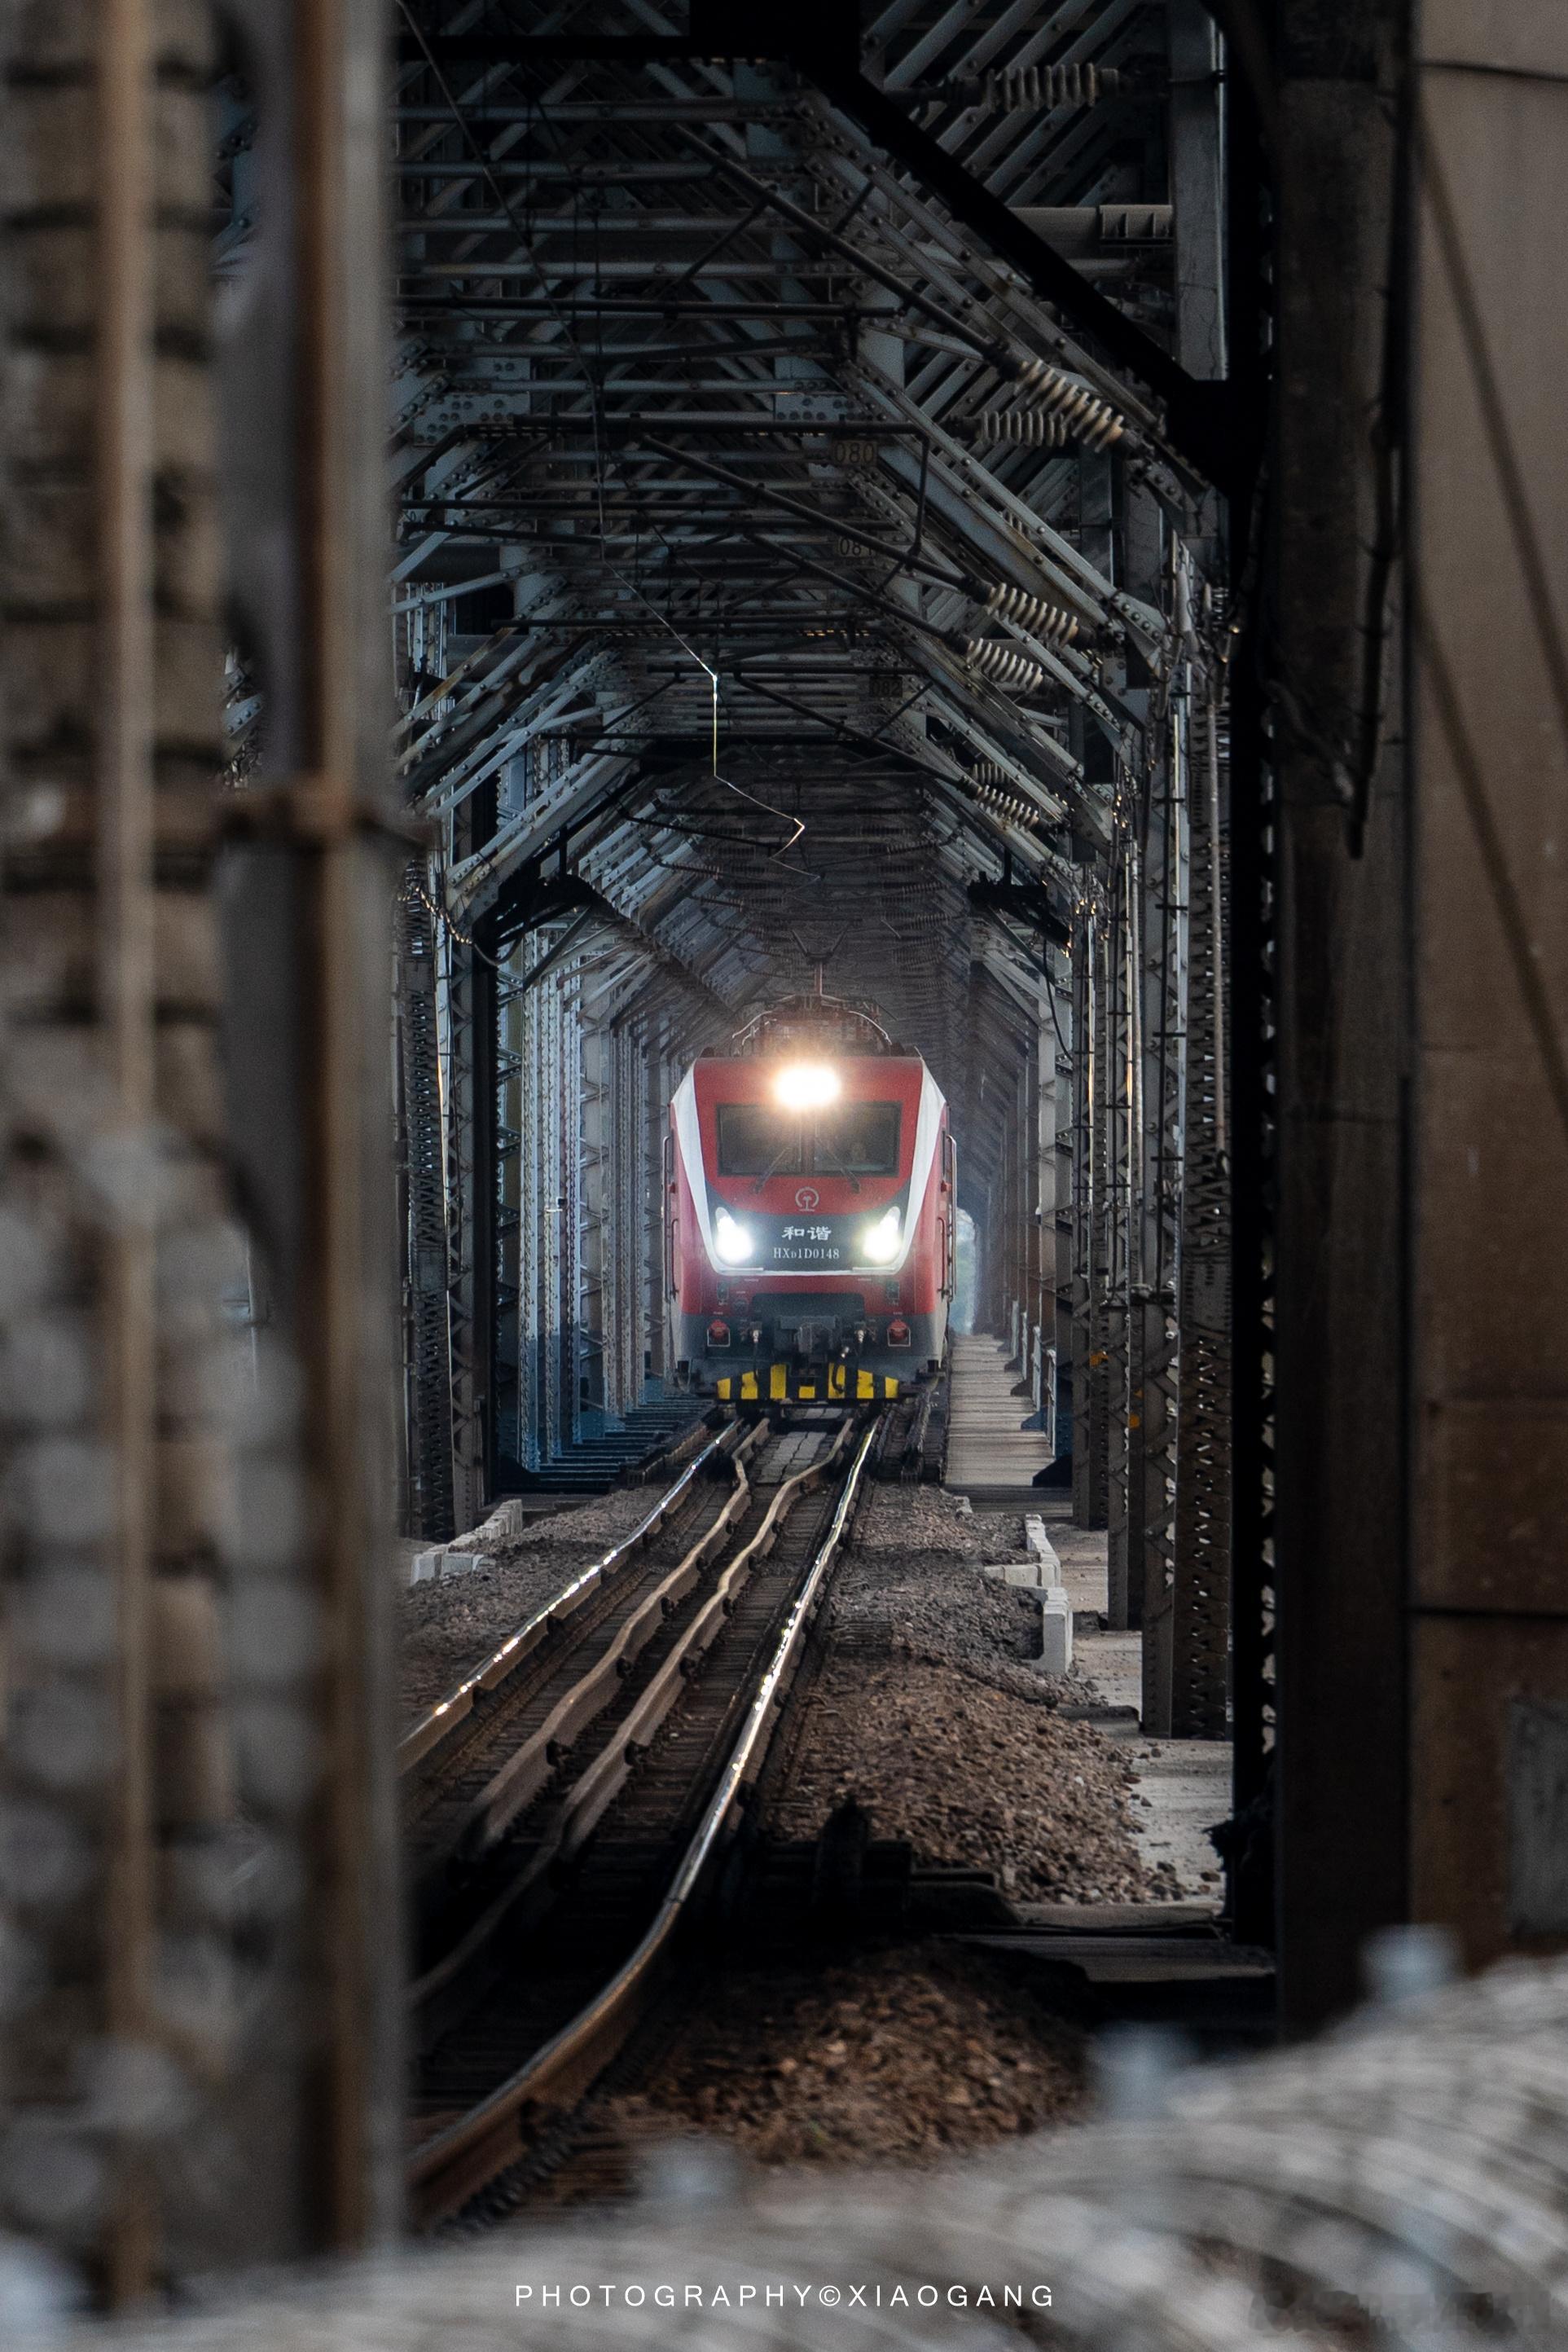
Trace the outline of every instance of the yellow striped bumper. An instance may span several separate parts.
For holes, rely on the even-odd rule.
[[[715,1384],[716,1397],[722,1402],[800,1402],[854,1400],[867,1402],[896,1398],[902,1386],[896,1376],[852,1369],[841,1363],[828,1366],[824,1375],[810,1369],[780,1362],[717,1378]]]

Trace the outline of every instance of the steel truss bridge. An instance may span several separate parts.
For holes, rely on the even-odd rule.
[[[813,985],[878,1002],[891,1028],[926,1056],[955,1108],[963,1200],[979,1235],[979,1321],[1009,1339],[1034,1410],[1071,1456],[1077,1516],[1111,1529],[1113,1614],[1145,1629],[1151,1724],[1212,1735],[1227,1728],[1231,1370],[1226,1044],[1229,604],[1227,512],[1247,467],[1222,348],[1219,42],[1197,0],[1033,7],[901,0],[872,11],[746,10],[705,7],[400,4],[394,14],[396,764],[411,829],[398,941],[398,1056],[405,1257],[406,1526],[438,1538],[640,1412],[664,1384],[660,1148],[664,1108],[685,1064],[777,995]],[[233,268],[241,268],[252,208],[244,87],[234,83],[225,152]],[[239,679],[235,735],[259,723]]]

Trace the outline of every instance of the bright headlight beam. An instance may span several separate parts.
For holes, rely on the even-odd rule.
[[[715,1223],[715,1246],[717,1256],[727,1265],[740,1265],[747,1262],[753,1255],[753,1237],[749,1230],[739,1224],[724,1208],[719,1207]]]
[[[861,1236],[861,1247],[865,1258],[874,1264],[887,1264],[897,1255],[901,1238],[901,1222],[899,1207],[895,1202],[873,1223],[864,1229]]]
[[[779,1071],[774,1082],[775,1097],[784,1108],[794,1111],[804,1111],[823,1107],[837,1099],[842,1088],[838,1072],[828,1065],[800,1064],[788,1066]]]

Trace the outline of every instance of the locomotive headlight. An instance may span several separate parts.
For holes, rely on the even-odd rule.
[[[715,1246],[717,1256],[727,1265],[742,1265],[753,1258],[754,1240],[750,1231],[739,1224],[722,1205],[717,1209],[715,1223]]]
[[[901,1238],[901,1215],[898,1204],[894,1203],[876,1222],[863,1229],[860,1237],[861,1247],[863,1257],[874,1265],[890,1263],[898,1253]]]
[[[789,1065],[780,1070],[774,1083],[775,1096],[781,1107],[791,1111],[804,1111],[824,1107],[837,1099],[841,1090],[839,1074],[830,1065]]]

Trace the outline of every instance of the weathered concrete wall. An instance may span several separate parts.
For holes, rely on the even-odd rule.
[[[1568,1938],[1562,1790],[1568,1778],[1568,1286],[1563,1276],[1563,1205],[1568,1193],[1568,467],[1562,430],[1562,387],[1568,375],[1561,224],[1568,152],[1568,26],[1550,0],[1504,9],[1427,0],[1419,27],[1414,133],[1416,319],[1411,458],[1415,534],[1416,976],[1412,1235],[1413,1315],[1411,1608],[1414,1911],[1454,1925],[1474,1965],[1520,1941]]]

